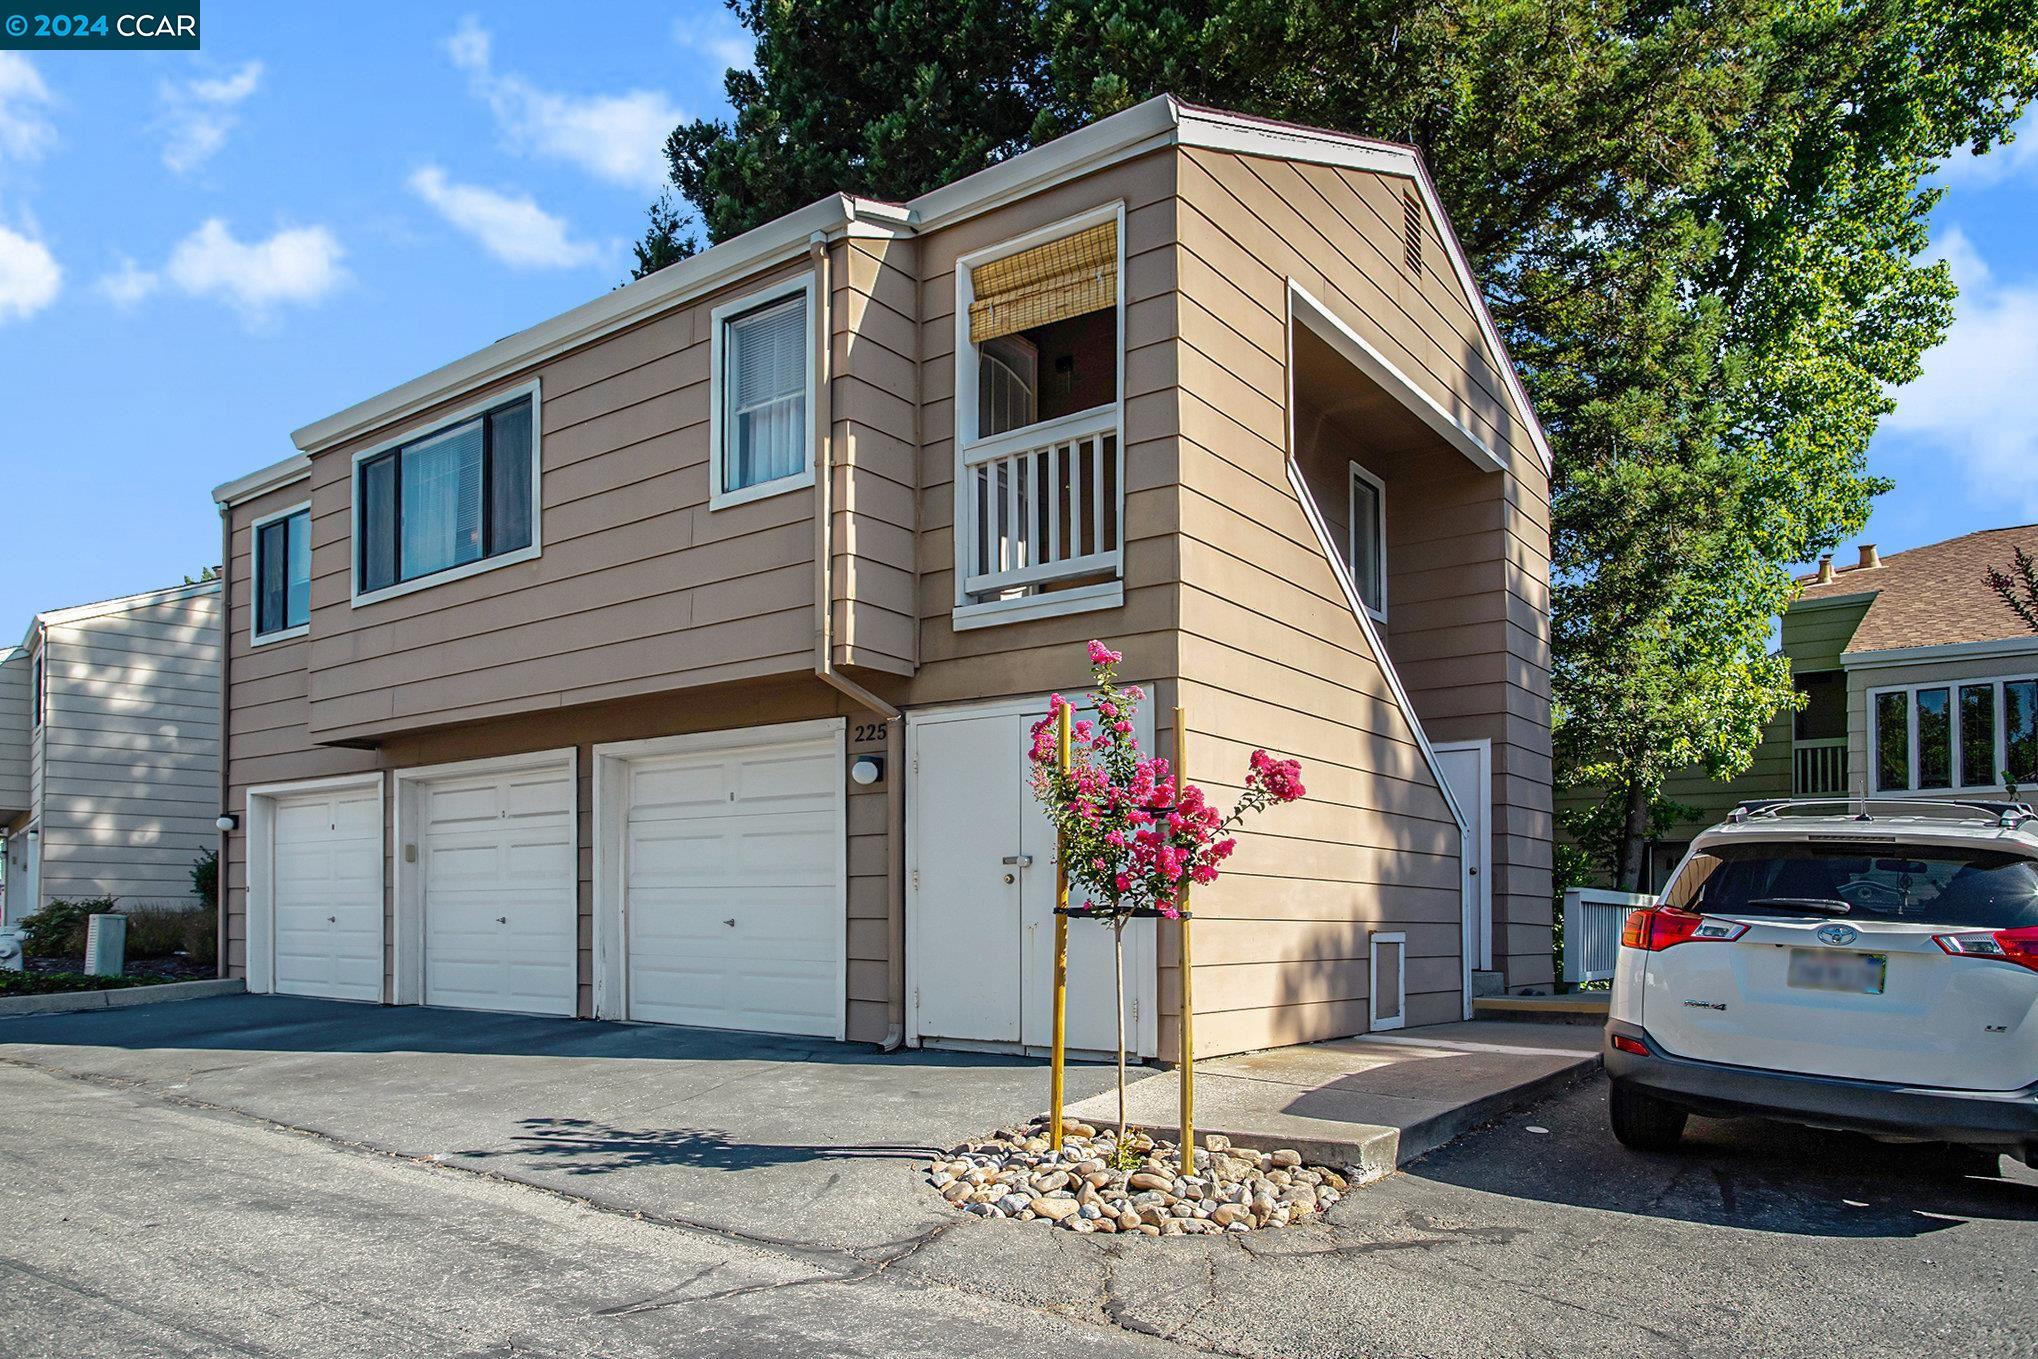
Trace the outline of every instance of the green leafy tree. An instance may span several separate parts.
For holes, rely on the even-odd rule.
[[[2038,7],[1999,0],[1944,6],[1917,0],[1465,0],[1450,6],[1407,0],[936,0],[872,8],[833,0],[745,0],[736,11],[759,37],[757,70],[729,76],[735,123],[682,126],[668,144],[674,183],[716,240],[838,189],[901,199],[1163,90],[1196,102],[1407,141],[1421,148],[1557,451],[1552,497],[1557,780],[1598,796],[1576,825],[1610,877],[1632,884],[1670,772],[1696,764],[1723,778],[1746,767],[1768,719],[1793,700],[1786,662],[1767,653],[1770,622],[1794,592],[1788,568],[1860,530],[1883,483],[1864,470],[1869,436],[1950,322],[1954,289],[1944,265],[1924,263],[1933,165],[1960,147],[1991,148],[2038,90]]]

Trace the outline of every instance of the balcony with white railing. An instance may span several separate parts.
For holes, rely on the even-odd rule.
[[[962,452],[958,563],[965,602],[980,603],[1046,593],[1077,582],[1115,581],[1122,571],[1123,465],[1117,407],[1112,405],[1033,425],[975,442]]]
[[[1848,740],[1844,737],[1815,739],[1801,739],[1793,742],[1793,796],[1823,796],[1845,794],[1848,790]]]

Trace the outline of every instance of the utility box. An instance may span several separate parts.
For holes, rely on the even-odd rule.
[[[102,913],[89,916],[85,969],[87,975],[115,977],[123,974],[127,918],[120,913]]]
[[[0,925],[0,971],[21,971],[24,967],[24,952],[22,931],[16,926]]]

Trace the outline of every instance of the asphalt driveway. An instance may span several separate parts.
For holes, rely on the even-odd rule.
[[[0,1353],[375,1355],[951,1354],[1068,1352],[1292,1356],[1445,1355],[2032,1354],[2038,1330],[2017,1303],[2038,1277],[2038,1174],[2017,1166],[1990,1180],[1936,1174],[1929,1153],[1809,1130],[1698,1120],[1683,1153],[1645,1157],[1621,1150],[1606,1132],[1603,1084],[1585,1084],[1479,1131],[1337,1204],[1324,1223],[1243,1237],[1122,1240],[961,1218],[917,1176],[921,1150],[1037,1111],[1045,1081],[1041,1065],[1000,1058],[907,1054],[686,1031],[236,997],[87,1015],[0,1020]],[[1074,1093],[1103,1089],[1108,1071],[1073,1070]]]
[[[880,1253],[955,1218],[933,1192],[901,1192],[930,1153],[1046,1107],[1045,1066],[1013,1057],[927,1052],[878,1053],[866,1047],[806,1039],[264,996],[236,997],[0,1022],[0,1056],[239,1112],[338,1142],[442,1162],[560,1191],[627,1212],[810,1248]],[[1068,1071],[1071,1101],[1108,1087],[1108,1068],[1078,1065]]]

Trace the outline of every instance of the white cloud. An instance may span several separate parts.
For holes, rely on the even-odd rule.
[[[1962,290],[1955,320],[1944,343],[1926,355],[1921,377],[1895,393],[1896,409],[1884,422],[1887,427],[1917,437],[1964,474],[1972,489],[2003,507],[2006,518],[2038,519],[2038,280],[2009,282],[1999,279],[1965,235],[1955,227],[1942,238],[1937,253],[1948,261]]]
[[[445,43],[452,63],[468,75],[475,94],[487,102],[497,122],[514,145],[576,165],[589,174],[611,182],[640,189],[656,189],[665,183],[664,140],[685,115],[662,91],[632,90],[618,94],[577,96],[541,89],[517,74],[498,71],[493,64],[491,34],[470,16]]]
[[[47,246],[35,237],[0,226],[0,323],[27,319],[53,302],[61,289],[62,270]]]
[[[100,277],[95,286],[100,294],[117,305],[124,307],[133,306],[154,293],[160,285],[160,275],[141,269],[132,259],[122,256],[116,271]]]
[[[2038,112],[2023,117],[2014,128],[2014,140],[1996,147],[1986,154],[1977,156],[1967,149],[1961,149],[1939,166],[1937,177],[1941,182],[1957,189],[1993,187],[2014,178],[2038,178]]]
[[[40,158],[55,142],[55,128],[42,113],[54,101],[37,68],[17,52],[0,50],[0,160],[32,161]]]
[[[427,166],[414,173],[409,182],[413,191],[452,225],[473,238],[497,259],[516,268],[570,268],[598,262],[603,252],[592,243],[572,239],[565,220],[543,210],[529,196],[510,196],[482,187],[451,182],[438,166]]]
[[[748,69],[755,60],[755,37],[724,9],[716,8],[677,18],[673,26],[674,41],[683,48],[701,54],[723,69]]]
[[[229,76],[163,83],[157,92],[162,112],[157,124],[164,136],[163,162],[173,172],[184,173],[213,156],[223,145],[238,119],[235,109],[258,90],[265,69],[260,61],[250,61]]]

